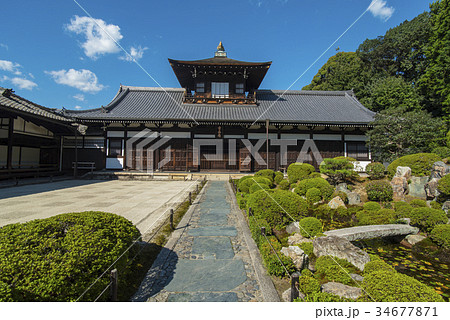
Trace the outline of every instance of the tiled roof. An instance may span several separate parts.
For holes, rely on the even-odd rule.
[[[14,94],[11,90],[0,87],[0,106],[9,109],[15,110],[26,113],[46,118],[64,122],[66,123],[72,121],[71,119],[62,115],[58,113],[56,109],[52,109],[41,106],[25,99],[19,96]]]
[[[69,115],[79,119],[95,121],[96,120],[125,121],[129,120],[154,121],[174,120],[183,121],[214,121],[251,122],[258,120],[262,122],[269,118],[270,122],[308,124],[344,124],[365,125],[372,121],[375,114],[363,106],[353,95],[351,91],[289,91],[261,90],[257,91],[257,105],[209,104],[182,104],[184,89],[169,88],[134,87],[122,86],[111,103],[104,108],[94,109],[83,111],[67,111]]]

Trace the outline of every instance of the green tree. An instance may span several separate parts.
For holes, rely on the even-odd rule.
[[[373,128],[366,133],[369,139],[368,143],[371,149],[373,157],[379,162],[390,161],[404,155],[425,152],[429,152],[435,146],[437,141],[444,139],[441,129],[442,125],[442,121],[437,118],[433,118],[430,113],[422,110],[418,110],[408,111],[404,108],[395,108],[382,111],[375,116],[375,121],[372,122]]]
[[[391,77],[382,78],[377,80],[369,86],[369,96],[365,101],[365,106],[371,110],[376,112],[391,108],[401,107],[409,111],[410,110],[421,109],[419,102],[419,97],[415,89],[400,77],[389,76]]]
[[[425,53],[429,63],[426,72],[421,78],[419,84],[420,90],[424,98],[424,102],[428,110],[439,116],[445,115],[448,121],[450,110],[450,0],[439,0],[430,5],[431,13],[432,34]]]

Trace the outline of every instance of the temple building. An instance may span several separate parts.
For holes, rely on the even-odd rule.
[[[296,161],[309,162],[317,168],[324,157],[348,156],[357,159],[363,166],[370,161],[370,153],[367,147],[365,133],[376,115],[366,108],[357,100],[352,91],[283,91],[258,89],[272,62],[246,62],[228,58],[221,42],[212,58],[192,61],[169,59],[170,64],[180,84],[180,88],[121,86],[112,101],[104,107],[79,111],[66,110],[51,113],[61,118],[51,119],[66,128],[68,122],[75,129],[69,134],[60,128],[52,127],[59,138],[60,148],[56,155],[57,165],[63,169],[70,169],[74,160],[95,162],[96,169],[171,171],[193,171],[252,172],[266,168],[281,170]],[[6,141],[0,140],[0,148],[5,148]],[[0,167],[5,165],[5,159],[1,158]],[[4,108],[2,102],[0,106],[2,113]]]

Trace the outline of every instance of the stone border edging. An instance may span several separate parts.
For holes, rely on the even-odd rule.
[[[236,198],[233,191],[229,181],[225,184],[227,185],[228,194],[231,195],[231,212],[236,215],[243,233],[243,236],[247,245],[252,263],[259,283],[264,302],[280,302],[280,298],[271,279],[263,265],[259,250],[256,245],[251,235],[251,233],[246,220],[244,218],[240,209],[237,204]]]

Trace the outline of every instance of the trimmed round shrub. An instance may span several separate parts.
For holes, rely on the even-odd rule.
[[[317,258],[315,266],[316,270],[315,277],[321,280],[321,283],[333,281],[334,282],[338,282],[349,285],[354,284],[354,280],[348,274],[355,273],[359,273],[358,269],[346,260],[335,257],[327,256],[323,256],[318,258]]]
[[[310,276],[304,276],[302,275],[299,279],[299,287],[300,291],[306,295],[314,293],[320,292],[321,286],[318,280]]]
[[[311,165],[306,163],[293,163],[288,166],[287,173],[290,184],[295,183],[300,180],[306,179],[311,173],[315,172],[315,168]]]
[[[132,273],[128,264],[139,248],[135,247],[125,253],[126,249],[141,235],[138,229],[128,220],[120,216],[110,213],[89,211],[91,212],[67,213],[44,219],[35,220],[21,224],[11,224],[0,228],[0,284],[0,292],[10,287],[12,296],[6,292],[6,299],[9,300],[13,297],[15,301],[72,301],[76,299],[106,270],[118,259],[114,267],[122,271],[119,280],[119,286],[125,286],[125,280]],[[82,297],[82,301],[93,301],[109,283],[109,277],[103,277]],[[5,299],[0,295],[0,300]]]
[[[313,255],[313,246],[312,242],[302,242],[302,243],[298,245],[305,253],[306,255],[311,256]],[[304,269],[304,270],[308,270],[309,271],[308,269]],[[302,274],[303,276],[303,271]]]
[[[339,157],[331,159],[326,157],[320,165],[320,172],[328,176],[329,180],[335,185],[340,182],[355,178],[357,174],[354,170],[354,164],[350,161],[344,157]]]
[[[367,202],[363,205],[364,210],[369,211],[377,211],[381,209],[381,205],[379,203],[371,201]]]
[[[391,209],[381,209],[377,211],[372,211],[364,210],[357,213],[356,216],[359,225],[377,225],[394,223],[396,219],[395,211]]]
[[[432,201],[431,200],[430,205],[431,208],[439,210],[442,209],[442,205],[436,201]]]
[[[313,275],[313,273],[308,269],[303,269],[301,272],[301,276],[310,277],[314,276]]]
[[[253,175],[256,177],[263,177],[268,179],[272,182],[274,181],[275,173],[273,170],[269,169],[262,169],[264,170],[260,170]]]
[[[376,201],[387,202],[392,200],[393,198],[393,189],[389,182],[383,181],[372,181],[367,184],[365,188],[368,196],[369,201]]]
[[[258,191],[263,190],[268,190],[270,189],[268,185],[259,183],[254,183],[250,186],[249,191],[250,195],[251,194]]]
[[[300,232],[302,236],[308,238],[312,238],[316,236],[318,234],[322,232],[322,223],[317,218],[311,217],[307,217],[302,219],[299,221],[299,226]]]
[[[265,184],[270,187],[272,186],[272,182],[268,179],[263,177],[251,177],[247,179],[246,179],[240,183],[239,184],[239,188],[241,192],[248,193],[251,186],[256,183],[261,184]]]
[[[312,188],[316,188],[320,190],[322,195],[322,198],[326,201],[330,200],[332,195],[334,191],[334,189],[325,179],[321,178],[310,178],[303,180],[299,181],[297,185],[293,191],[301,196],[306,196],[307,191]]]
[[[410,214],[411,224],[419,227],[423,231],[430,232],[435,226],[439,224],[443,224],[447,223],[448,219],[444,211],[442,210],[438,210],[426,207],[420,207],[412,210]]]
[[[279,188],[282,190],[289,190],[290,184],[288,180],[282,180],[279,184]]]
[[[441,161],[442,159],[441,157],[435,154],[431,153],[419,153],[417,154],[407,155],[395,160],[387,167],[387,171],[391,179],[395,174],[398,166],[405,166],[411,168],[411,172],[413,176],[426,176],[430,175],[431,169],[433,164],[437,161]]]
[[[448,196],[450,196],[450,175],[448,174],[447,174],[438,181],[438,188],[439,192]]]
[[[413,209],[413,208],[409,203],[401,201],[397,202],[394,202],[394,209],[398,218],[406,218],[410,217],[410,214]]]
[[[372,260],[365,264],[364,269],[364,274],[367,274],[378,271],[395,272],[396,272],[396,270],[388,264],[379,258],[376,260]]]
[[[383,164],[379,162],[374,162],[367,165],[365,170],[367,174],[368,174],[370,179],[375,180],[384,178],[385,174],[385,168]]]
[[[277,185],[278,184],[284,179],[284,174],[281,172],[277,171],[278,172],[275,172],[274,181]]]
[[[272,228],[279,226],[284,226],[295,220],[299,219],[306,216],[308,212],[308,208],[306,200],[302,198],[293,192],[275,189],[277,190],[268,190],[258,191],[250,195],[247,201],[247,207],[251,207],[256,218],[262,218],[266,220]]]
[[[446,158],[450,157],[450,148],[445,146],[443,147],[437,147],[432,150],[432,153],[436,154],[443,159]]]
[[[412,208],[427,207],[427,204],[425,200],[417,199],[413,199],[410,203],[410,205]]]
[[[323,204],[318,206],[314,209],[314,215],[317,217],[315,218],[324,219],[330,219],[331,213],[333,210],[327,204]]]
[[[320,202],[322,199],[322,195],[321,191],[317,188],[314,187],[307,190],[306,195],[307,201],[312,204],[315,203]]]
[[[366,274],[362,283],[362,287],[369,296],[370,301],[373,299],[378,302],[444,302],[443,298],[431,288],[415,279],[406,275],[390,271],[381,270]]]
[[[431,239],[437,244],[442,247],[448,249],[450,249],[450,225],[448,224],[441,224],[443,225],[438,225],[433,228],[430,234]]]

